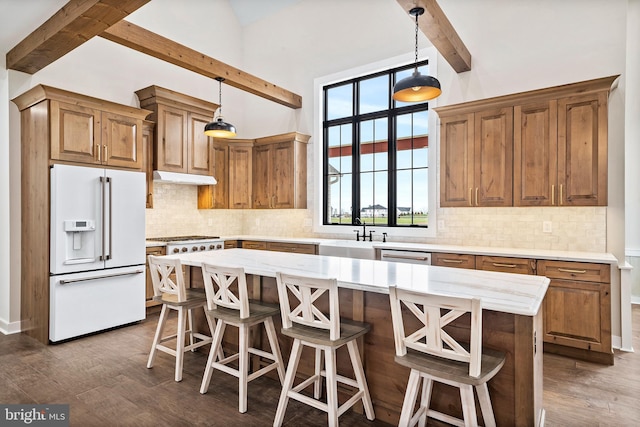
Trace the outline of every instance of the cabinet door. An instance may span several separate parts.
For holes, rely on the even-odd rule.
[[[272,208],[274,196],[272,190],[273,185],[271,176],[275,174],[273,159],[272,155],[273,149],[273,145],[258,145],[253,148],[253,203],[252,207],[257,209]]]
[[[207,123],[211,121],[211,117],[206,116],[195,113],[188,113],[188,134],[187,138],[188,142],[188,165],[187,172],[191,174],[206,175],[212,175],[213,171],[213,166],[210,149],[211,139],[204,134],[204,128]]]
[[[588,206],[593,205],[603,206],[607,204],[607,104],[607,93],[600,93],[562,98],[558,102],[558,172],[560,205]]]
[[[431,265],[448,267],[468,269],[475,269],[476,261],[476,256],[468,254],[442,253],[432,253]]]
[[[92,164],[101,164],[102,159],[101,134],[101,114],[99,110],[51,100],[50,104],[51,114],[51,159]]]
[[[129,117],[114,113],[102,112],[102,143],[103,147],[102,164],[110,166],[130,168],[140,170],[143,164],[142,120]]]
[[[544,301],[544,341],[581,349],[603,352],[611,352],[610,319],[610,301],[609,284],[575,281],[552,279]]]
[[[248,146],[231,146],[229,149],[229,208],[240,209],[250,209],[252,194],[251,188],[252,184],[252,147]]]
[[[513,202],[513,107],[488,110],[476,113],[474,117],[475,163],[474,167],[475,201],[475,206],[512,206]]]
[[[274,251],[283,252],[287,252],[305,254],[310,254],[314,255],[317,254],[317,245],[311,244],[294,243],[284,242],[267,242],[267,250]]]
[[[187,112],[181,109],[159,105],[156,131],[158,132],[154,156],[156,160],[155,164],[158,170],[183,173],[187,173],[188,167],[188,160],[187,153],[188,151]]]
[[[267,250],[267,242],[263,241],[243,241],[242,244],[242,248],[245,249],[266,250]]]
[[[160,303],[152,300],[154,293],[152,280],[148,268],[148,263],[147,261],[146,280],[146,286],[145,290],[146,304],[147,307],[160,304]],[[150,255],[159,256],[166,254],[166,246],[154,246],[152,247],[146,247],[146,256]]]
[[[217,181],[217,185],[207,186],[198,186],[198,209],[204,209],[220,208],[225,209],[229,207],[229,194],[228,163],[229,159],[228,152],[228,144],[225,142],[221,142],[214,140],[211,145],[211,150],[213,169],[213,176]]]
[[[514,106],[514,206],[551,206],[556,204],[557,189],[557,101],[553,101]]]
[[[142,129],[143,169],[146,174],[146,208],[153,208],[153,152],[154,130],[154,123],[152,122],[143,121]]]
[[[306,155],[297,157],[303,157],[305,161],[303,165],[299,158],[296,160],[296,153],[301,150],[303,145],[306,150],[306,144],[299,144],[297,150],[294,142],[278,143],[273,147],[272,154],[273,169],[272,178],[272,186],[273,202],[272,207],[281,209],[292,208],[300,208],[300,201],[296,200],[297,194],[300,190],[297,185],[302,186],[300,179],[303,175],[305,179],[304,183],[306,187]]]
[[[474,114],[469,114],[441,118],[441,129],[440,148],[441,152],[440,171],[440,207],[453,207],[472,206],[472,195],[474,184],[473,180],[474,146]]]

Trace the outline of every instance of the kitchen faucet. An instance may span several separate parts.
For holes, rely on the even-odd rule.
[[[366,235],[366,223],[360,220],[360,218],[355,218],[356,223],[357,225],[361,225],[363,226],[362,235],[362,241],[366,241],[367,236]],[[354,230],[356,233],[356,240],[360,242],[360,237],[359,230]],[[376,231],[369,230],[369,241],[372,241],[372,233]]]

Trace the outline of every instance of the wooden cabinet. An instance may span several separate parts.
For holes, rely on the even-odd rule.
[[[226,249],[239,248],[240,246],[239,242],[236,240],[225,240],[224,243],[224,249]]]
[[[544,301],[544,334],[545,350],[569,356],[578,357],[603,363],[613,364],[613,357],[611,339],[611,324],[610,265],[589,263],[541,260],[538,264],[538,274],[549,277],[551,282]]]
[[[225,209],[229,207],[229,150],[228,141],[214,138],[211,145],[211,156],[213,167],[213,176],[217,181],[217,185],[205,186],[198,186],[198,209],[211,209],[216,208]]]
[[[147,108],[153,112],[149,120],[155,120],[154,169],[159,170],[173,172],[206,175],[212,175],[213,165],[210,146],[212,139],[203,134],[205,125],[213,119],[213,115],[218,106],[212,103],[156,86],[152,86],[136,91],[141,107]]]
[[[245,249],[263,250],[267,250],[267,242],[263,241],[242,241],[242,248]]]
[[[253,208],[306,208],[306,182],[307,143],[310,137],[296,132],[256,139],[253,151]]]
[[[154,292],[153,285],[150,273],[148,269],[148,263],[147,261],[146,278],[145,296],[146,300],[146,307],[154,306],[161,304],[158,302],[153,300]],[[152,255],[157,256],[166,255],[166,246],[150,246],[146,247],[146,255]]]
[[[504,272],[510,273],[529,274],[529,275],[536,274],[536,260],[532,259],[508,257],[484,256],[476,256],[476,269],[481,270]]]
[[[139,114],[133,115],[128,111],[118,112],[114,110],[110,111],[102,110],[100,105],[90,106],[93,102],[92,98],[77,95],[76,103],[54,100],[50,100],[51,136],[51,159],[88,164],[128,168],[140,170],[143,166],[142,118]]]
[[[436,108],[441,123],[440,150],[440,205],[444,207],[489,206],[605,206],[607,202],[607,143],[608,95],[617,75],[593,80],[460,104]]]
[[[449,267],[471,269],[475,269],[476,263],[476,256],[469,254],[441,253],[432,253],[431,265]]]
[[[252,206],[251,200],[252,192],[252,142],[245,141],[243,142],[236,142],[229,146],[228,180],[229,184],[228,192],[229,194],[229,208],[236,209],[250,209]]]
[[[143,169],[146,174],[146,208],[153,208],[153,135],[155,124],[154,122],[144,120],[142,127]]]
[[[466,114],[441,117],[441,189],[440,204],[444,207],[479,206],[512,206],[512,182],[513,120],[512,107],[494,108]]]
[[[317,245],[313,244],[292,243],[288,242],[267,242],[267,250],[283,252],[299,253],[304,254],[308,254],[317,255]]]

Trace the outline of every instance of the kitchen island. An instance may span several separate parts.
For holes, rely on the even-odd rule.
[[[372,327],[361,346],[364,364],[377,418],[397,425],[409,371],[394,362],[394,342],[387,288],[390,284],[446,295],[479,297],[483,304],[483,346],[506,352],[506,362],[500,373],[488,384],[498,425],[519,426],[540,425],[544,419],[542,404],[542,325],[541,304],[549,284],[547,277],[396,263],[381,261],[239,249],[221,251],[198,252],[167,256],[180,259],[183,264],[197,268],[204,262],[241,268],[254,277],[251,290],[253,297],[268,302],[277,302],[278,298],[274,279],[277,271],[323,277],[336,277],[340,290],[341,317],[370,323]],[[460,400],[456,392],[445,387],[435,388],[431,404],[456,416],[461,413]],[[280,335],[281,348],[286,361],[291,344]],[[468,334],[468,330],[454,326],[451,333],[459,339]],[[192,285],[198,286],[198,274],[192,272]],[[347,358],[338,366],[348,366]]]

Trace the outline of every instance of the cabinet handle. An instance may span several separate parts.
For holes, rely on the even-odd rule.
[[[475,205],[478,206],[479,206],[478,201],[478,193],[479,187],[476,187],[475,196]]]
[[[511,268],[515,268],[518,266],[515,264],[510,264],[496,263],[492,263],[493,266],[498,267]]]
[[[96,153],[97,161],[100,162],[101,162],[101,148],[100,144],[96,144]]]
[[[473,206],[472,189],[473,188],[469,188],[469,206]]]
[[[562,205],[563,203],[563,184],[560,184],[559,197],[559,205]]]
[[[551,204],[552,206],[555,205],[555,186],[556,185],[552,184],[552,189],[551,187],[552,192],[551,197]]]
[[[460,260],[450,259],[442,259],[441,262],[445,263],[449,263],[460,264],[464,261]]]
[[[588,271],[584,270],[578,270],[572,269],[558,268],[558,271],[562,272],[580,274],[584,274]]]
[[[103,146],[104,152],[104,157],[103,161],[106,162],[107,162],[108,158],[108,149],[107,145],[105,145]]]

